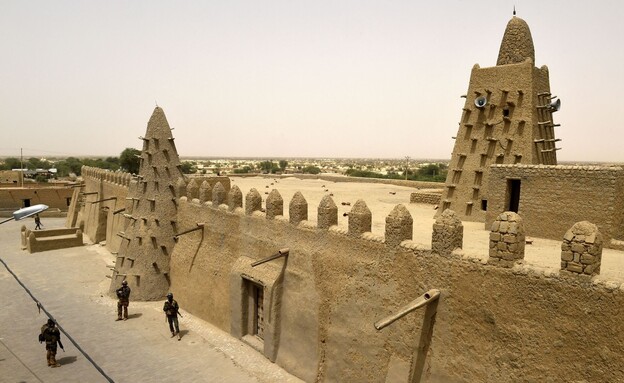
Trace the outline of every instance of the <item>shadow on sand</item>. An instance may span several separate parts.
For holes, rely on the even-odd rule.
[[[78,357],[74,356],[66,356],[58,359],[57,358],[57,362],[62,365],[65,365],[70,364],[76,361]]]

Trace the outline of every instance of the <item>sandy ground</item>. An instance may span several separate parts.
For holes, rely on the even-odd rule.
[[[131,299],[128,321],[116,321],[116,301],[107,294],[114,256],[99,244],[30,254],[20,248],[20,222],[8,222],[0,227],[0,257],[79,345],[103,370],[114,382],[184,382],[245,383],[301,382],[243,342],[210,324],[182,310],[183,316],[180,320],[181,340],[171,338],[162,310],[163,302],[136,302]],[[62,335],[65,351],[59,350],[56,358],[63,365],[59,368],[47,367],[45,359],[45,345],[39,344],[36,337],[47,318],[44,313],[38,311],[35,302],[0,263],[0,288],[3,308],[0,312],[0,382],[102,382],[106,381],[67,337]],[[65,218],[47,218],[42,221],[46,228],[63,227]],[[26,220],[25,224],[33,229],[34,222]]]
[[[416,190],[412,188],[385,184],[367,183],[337,182],[289,177],[279,179],[259,177],[231,177],[231,184],[239,187],[245,196],[251,188],[256,188],[263,197],[263,203],[271,190],[277,189],[284,200],[284,215],[288,217],[288,206],[295,192],[300,191],[308,201],[308,221],[317,222],[317,208],[323,196],[331,193],[338,208],[338,226],[346,229],[348,225],[348,217],[342,215],[348,212],[358,199],[363,199],[372,213],[372,233],[383,236],[385,229],[385,218],[397,204],[403,204],[409,211],[413,219],[413,240],[430,249],[431,244],[431,235],[435,212],[433,205],[409,203],[411,193]],[[557,272],[560,267],[560,241],[537,238],[533,238],[533,244],[526,246],[524,263],[538,269],[550,270]],[[464,245],[463,249],[465,256],[485,261],[488,257],[489,233],[485,228],[483,223],[464,222]],[[600,279],[620,281],[624,281],[624,252],[604,248]],[[344,202],[352,204],[350,206],[341,204]]]

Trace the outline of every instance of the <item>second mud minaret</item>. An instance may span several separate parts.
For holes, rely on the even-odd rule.
[[[126,226],[123,232],[118,233],[122,240],[117,258],[110,289],[111,293],[120,286],[123,279],[127,280],[132,290],[132,300],[154,300],[164,298],[170,287],[169,270],[170,256],[175,245],[174,236],[177,232],[176,222],[177,216],[177,198],[175,185],[183,175],[180,168],[180,161],[169,125],[161,107],[156,107],[148,123],[145,136],[140,138],[143,142],[139,173],[130,184],[125,213]]]
[[[487,208],[489,167],[493,164],[557,164],[555,143],[560,140],[555,138],[553,114],[559,107],[559,102],[550,92],[548,67],[535,68],[535,55],[532,37],[527,23],[514,15],[507,25],[502,41],[496,67],[480,68],[478,64],[473,67],[465,104],[455,139],[455,143],[439,211],[452,208],[464,221],[484,221]]]

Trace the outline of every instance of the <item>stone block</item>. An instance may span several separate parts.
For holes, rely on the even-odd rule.
[[[501,237],[500,233],[496,232],[491,232],[490,235],[490,240],[492,241],[496,241],[496,242],[500,241]]]
[[[586,253],[583,253],[580,258],[580,262],[583,264],[591,264],[595,263],[596,259],[594,256]]]
[[[509,227],[510,226],[509,222],[502,222],[500,223],[499,232],[502,233],[508,233]]]
[[[581,273],[583,272],[583,268],[581,264],[576,262],[568,262],[566,270],[577,273]]]
[[[570,244],[564,241],[563,243],[562,241],[561,250],[564,251],[571,251],[571,247]]]
[[[489,255],[490,259],[493,258],[499,258],[499,255],[496,249],[491,248],[489,251]]]
[[[574,257],[572,252],[570,251],[562,251],[561,256],[561,260],[564,261],[573,261]]]
[[[509,234],[503,236],[503,240],[504,242],[509,244],[512,243],[517,243],[518,241],[517,237],[514,235],[509,235]]]
[[[577,243],[573,243],[571,247],[571,250],[576,253],[581,253],[585,252],[585,247],[583,244]]]
[[[500,222],[498,221],[494,221],[491,226],[491,231],[494,232],[498,232],[500,227]]]

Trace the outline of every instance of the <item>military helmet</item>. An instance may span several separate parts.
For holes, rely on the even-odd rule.
[[[172,293],[168,293],[167,296],[167,298],[173,298],[173,294]]]
[[[127,280],[123,280],[122,283],[122,285],[127,285],[128,284]]]
[[[48,319],[47,324],[48,326],[52,326],[56,324],[55,323],[53,319]]]

